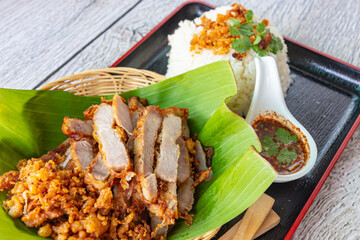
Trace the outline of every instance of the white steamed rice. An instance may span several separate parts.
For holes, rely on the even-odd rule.
[[[255,81],[255,65],[254,58],[257,54],[251,49],[241,61],[236,59],[231,55],[235,52],[232,48],[229,53],[225,55],[214,55],[212,51],[204,48],[199,55],[190,50],[190,43],[195,33],[197,34],[201,31],[202,27],[196,27],[196,24],[200,24],[201,22],[200,18],[196,18],[194,21],[186,20],[180,22],[179,27],[173,34],[168,36],[169,44],[171,47],[169,54],[169,59],[166,77],[171,77],[213,62],[221,60],[228,60],[232,67],[236,79],[238,91],[236,95],[231,100],[228,105],[233,111],[241,115],[245,116],[250,105],[253,93]],[[268,27],[272,33],[278,37],[280,37],[284,45],[284,49],[276,54],[268,53],[268,55],[275,57],[277,64],[284,95],[291,82],[289,75],[290,70],[287,61],[287,47],[284,42],[282,35],[276,27],[270,22],[269,23]],[[206,17],[216,22],[217,13],[224,14],[232,7],[219,7],[205,13]],[[253,21],[260,21],[260,18],[254,15]]]

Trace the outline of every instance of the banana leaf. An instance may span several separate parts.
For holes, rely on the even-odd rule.
[[[188,227],[182,222],[177,223],[174,229],[169,236],[170,239],[188,239],[199,236],[225,223],[238,215],[253,203],[270,185],[276,177],[276,173],[254,148],[261,150],[259,141],[253,129],[240,117],[229,110],[226,105],[226,99],[234,95],[237,89],[231,67],[227,61],[219,61],[166,80],[156,84],[122,94],[123,97],[137,96],[146,98],[150,104],[164,108],[172,106],[187,107],[190,113],[189,124],[192,133],[199,133],[198,137],[205,146],[214,146],[214,153],[212,167],[214,173],[210,181],[200,184],[196,189],[196,204],[193,210],[194,216],[192,227]],[[38,157],[57,146],[66,138],[60,130],[64,116],[82,118],[82,112],[90,106],[100,102],[100,97],[91,97],[77,96],[63,91],[47,91],[0,89],[0,173],[2,174],[10,170],[14,170],[18,161],[25,158]],[[28,228],[18,219],[12,219],[1,207],[0,212],[0,239],[14,240],[19,239],[41,239],[34,228]],[[1,192],[0,200],[6,199],[6,192]]]

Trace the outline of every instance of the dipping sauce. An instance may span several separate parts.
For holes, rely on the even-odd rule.
[[[304,144],[294,132],[275,119],[264,118],[256,121],[253,126],[260,140],[262,147],[262,152],[259,154],[262,156],[269,162],[280,175],[284,175],[294,173],[298,171],[305,165],[309,155]]]

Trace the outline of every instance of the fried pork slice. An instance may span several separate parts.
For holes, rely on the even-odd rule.
[[[193,187],[195,187],[201,183],[203,181],[209,181],[211,179],[212,173],[211,167],[210,167],[206,170],[202,171],[195,174],[195,180],[193,184]]]
[[[136,136],[134,144],[134,152],[135,156],[134,159],[135,165],[135,169],[136,173],[146,177],[147,176],[153,173],[154,155],[154,149],[155,143],[162,120],[162,117],[160,112],[160,108],[155,106],[149,106],[145,108],[141,118],[137,122]]]
[[[180,146],[176,143],[182,132],[182,125],[181,118],[173,115],[169,115],[164,118],[163,123],[161,137],[160,154],[155,171],[157,177],[163,180],[170,182],[176,182],[177,178],[178,160],[180,153]]]
[[[124,103],[125,100],[121,97],[119,95],[115,95],[113,98],[113,106],[112,104],[114,118],[118,126],[120,126],[126,131],[128,135],[132,135],[133,133],[133,125],[131,119],[130,110],[128,106]]]
[[[152,231],[156,234],[157,237],[162,236],[166,238],[169,227],[167,226],[163,226],[163,227],[159,229],[158,227],[162,224],[162,220],[158,218],[153,214],[150,214],[151,222],[151,227]]]
[[[141,183],[142,193],[145,199],[150,203],[154,203],[157,199],[157,181],[156,176],[155,174],[151,174],[146,177],[142,177],[140,181]]]
[[[83,112],[83,114],[85,118],[85,119],[90,120],[92,119],[96,110],[98,109],[99,105],[93,105],[91,106]]]
[[[71,140],[71,157],[70,161],[66,164],[66,169],[71,169],[69,170],[81,167],[81,170],[86,170],[86,169],[94,158],[94,150],[93,143],[90,139],[86,138],[84,138],[79,141]]]
[[[191,173],[190,158],[188,150],[185,144],[185,141],[181,138],[180,137],[177,141],[178,146],[179,144],[180,150],[180,154],[178,160],[177,179],[180,183],[183,183],[184,182],[190,177]]]
[[[59,164],[61,167],[65,168],[66,166],[72,158],[71,153],[71,147],[69,147],[64,154],[63,159],[65,160]]]
[[[188,120],[189,112],[187,108],[171,107],[164,109],[164,112],[169,115],[172,114],[181,118],[182,122],[182,136],[186,137],[184,138],[189,138],[190,136],[190,131],[188,125]]]
[[[64,158],[62,156],[67,152],[70,147],[70,140],[69,138],[64,141],[57,147],[53,150],[47,151],[49,152],[39,158],[45,162],[52,160],[58,164],[62,163],[64,160]]]
[[[178,203],[177,194],[177,184],[173,182],[168,182],[167,185],[168,190],[166,191],[165,196],[167,204],[167,209],[174,213],[174,217],[177,218],[177,207]]]
[[[195,147],[196,152],[195,159],[195,165],[197,172],[205,171],[209,169],[208,168],[206,164],[206,155],[202,146],[200,142],[201,141],[196,140]]]
[[[114,118],[112,112],[112,107],[106,103],[102,103],[97,109],[94,114],[93,119],[93,126],[94,130],[93,135],[94,139],[98,142],[99,146],[99,151],[101,152],[104,162],[106,166],[109,170],[118,171],[127,170],[131,168],[131,164],[129,156],[123,141],[123,137],[119,135],[119,132],[112,128],[114,122]]]
[[[143,98],[144,99],[140,99],[137,97],[132,97],[128,99],[128,104],[130,111],[132,124],[135,128],[136,127],[137,121],[140,117],[140,114],[143,109],[147,104],[146,100]]]
[[[183,215],[187,214],[192,208],[192,206],[194,202],[194,196],[195,190],[192,186],[194,182],[195,181],[191,178],[188,178],[186,182],[179,187],[178,192],[178,196],[179,212]]]
[[[177,188],[177,183],[163,181],[159,184],[163,186],[161,186],[159,192],[158,200],[157,204],[150,204],[148,209],[150,213],[154,215],[161,220],[161,223],[157,225],[157,227],[153,231],[153,235],[156,236],[161,229],[167,226],[175,224],[175,221],[178,217],[178,211]]]
[[[92,121],[90,120],[81,120],[81,119],[65,117],[63,121],[62,130],[65,135],[69,137],[74,139],[79,140],[84,137],[91,137],[93,132]]]
[[[103,181],[103,182],[107,180],[110,175],[110,172],[106,167],[103,161],[102,155],[99,152],[94,159],[89,170],[89,172],[96,180]]]

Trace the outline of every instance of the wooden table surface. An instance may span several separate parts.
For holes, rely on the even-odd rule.
[[[90,0],[74,1],[20,0],[16,1],[2,0],[0,4],[0,64],[0,88],[35,89],[49,81],[85,70],[108,67],[184,1],[178,0],[157,1],[153,0],[108,0],[94,1]],[[358,25],[360,21],[360,0],[344,1],[331,0],[295,1],[286,0],[278,1],[245,0],[240,3],[262,17],[272,20],[284,35],[304,44],[326,53],[358,67],[360,66],[360,33]],[[358,128],[296,232],[293,239],[360,239],[359,225],[360,203],[360,132]],[[209,0],[208,2],[217,6],[230,4],[234,1]]]

